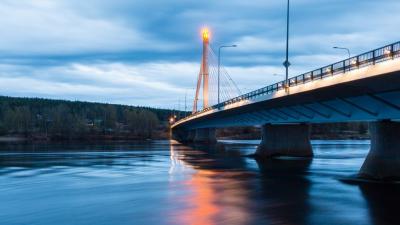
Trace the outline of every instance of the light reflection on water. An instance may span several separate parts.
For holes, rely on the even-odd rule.
[[[311,160],[304,159],[282,158],[272,160],[258,161],[245,156],[255,151],[258,141],[224,141],[224,147],[187,146],[167,141],[87,144],[79,143],[72,144],[4,145],[0,146],[0,224],[14,225],[19,224],[42,225],[65,224],[147,224],[192,224],[197,225],[234,224],[398,224],[397,207],[400,197],[399,187],[368,184],[358,185],[351,185],[341,182],[339,178],[352,176],[357,173],[369,149],[369,141],[312,141],[315,157]]]

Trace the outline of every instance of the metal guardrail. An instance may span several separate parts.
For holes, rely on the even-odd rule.
[[[397,42],[353,57],[320,68],[288,79],[288,86],[291,87],[332,76],[334,75],[341,74],[370,65],[382,62],[399,57],[400,55],[400,42]],[[280,81],[280,82],[267,86],[231,99],[204,109],[188,116],[176,122],[177,123],[182,122],[205,112],[223,107],[241,101],[276,92],[285,88],[285,81]]]

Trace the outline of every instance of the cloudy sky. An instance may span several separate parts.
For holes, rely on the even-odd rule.
[[[184,0],[19,0],[1,0],[0,5],[0,95],[89,101],[172,108],[177,108],[180,100],[181,106],[186,92],[189,100],[193,99],[194,91],[201,55],[201,39],[198,30],[207,25],[212,32],[211,41],[214,48],[222,44],[238,44],[237,48],[224,51],[223,59],[225,67],[244,93],[282,79],[285,37],[285,0],[216,0],[210,1]],[[400,40],[399,24],[400,18],[400,0],[292,0],[290,59],[292,66],[290,72],[292,76],[341,60],[348,54],[344,51],[336,50],[332,46],[349,47],[353,55]]]

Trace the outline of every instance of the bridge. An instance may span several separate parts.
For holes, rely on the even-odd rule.
[[[360,176],[378,179],[385,179],[400,178],[400,112],[400,42],[395,43],[349,58],[256,90],[248,93],[239,95],[211,105],[210,96],[209,38],[208,33],[203,35],[203,53],[193,110],[192,114],[175,122],[171,126],[173,137],[180,142],[216,143],[215,128],[242,126],[262,126],[262,140],[255,154],[259,157],[290,156],[303,157],[313,157],[312,147],[310,143],[309,124],[316,123],[348,122],[363,121],[370,122],[371,149],[360,171]],[[198,102],[201,84],[203,82],[203,99],[202,110],[198,110]],[[218,97],[220,92],[218,87]]]

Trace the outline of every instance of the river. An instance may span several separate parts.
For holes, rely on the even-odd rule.
[[[312,160],[288,158],[281,158],[259,162],[245,155],[253,153],[260,141],[223,141],[224,148],[217,148],[202,146],[185,146],[172,141],[124,142],[90,144],[86,143],[32,144],[0,144],[0,225],[132,225],[175,224],[179,225],[248,224],[342,224],[399,224],[399,213],[400,191],[398,186],[364,183],[359,184],[345,181],[356,175],[364,160],[370,146],[369,141],[353,141],[312,141],[315,156]]]

